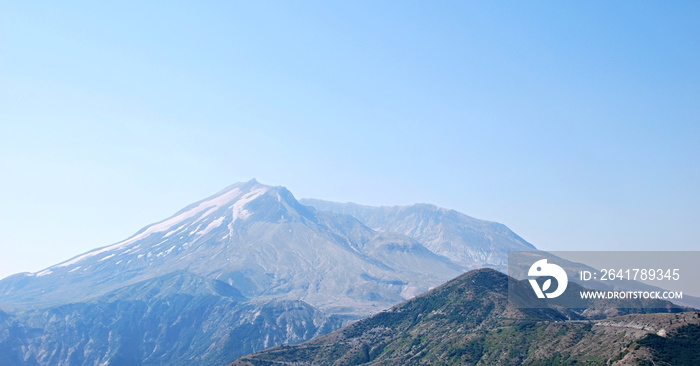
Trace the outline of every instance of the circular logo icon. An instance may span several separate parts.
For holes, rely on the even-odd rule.
[[[540,288],[540,286],[536,279],[528,279],[538,298],[555,298],[563,294],[567,287],[568,283],[568,277],[563,269],[559,266],[555,264],[547,262],[547,259],[542,259],[534,263],[530,268],[528,272],[528,277],[552,277],[556,279],[557,285],[556,289],[548,292],[552,284],[552,278],[547,278]]]

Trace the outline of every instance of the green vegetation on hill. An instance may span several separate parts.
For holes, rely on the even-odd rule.
[[[700,325],[696,324],[691,324],[679,328],[673,333],[666,337],[664,337],[654,334],[649,334],[637,342],[640,346],[649,348],[654,357],[675,366],[692,365],[700,365]],[[649,365],[654,364],[650,360]]]
[[[334,365],[596,365],[601,365],[635,361],[630,353],[636,341],[656,352],[650,360],[666,359],[664,352],[673,352],[674,347],[693,347],[686,342],[664,338],[660,341],[647,336],[668,327],[700,323],[697,313],[633,314],[598,320],[585,319],[582,308],[577,312],[561,309],[518,309],[510,306],[507,301],[508,276],[494,270],[484,269],[469,272],[430,292],[330,334],[296,346],[275,347],[237,360],[231,365]],[[692,333],[679,339],[698,339],[697,334]]]

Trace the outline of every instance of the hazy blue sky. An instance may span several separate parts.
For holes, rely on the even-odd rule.
[[[697,230],[700,212],[700,3],[647,1],[510,1],[437,2],[417,1],[263,2],[252,1],[166,2],[15,2],[0,3],[0,277],[38,270],[88,250],[120,241],[143,227],[233,183],[257,178],[261,183],[286,186],[297,196],[380,205],[426,202],[458,210],[474,217],[502,222],[536,246],[545,249],[698,250]]]

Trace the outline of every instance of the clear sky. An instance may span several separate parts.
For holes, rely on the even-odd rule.
[[[297,196],[374,205],[433,203],[479,218],[502,222],[540,249],[698,250],[697,230],[700,214],[700,2],[643,1],[388,1],[292,2],[248,1],[164,2],[133,1],[105,2],[8,1],[0,3],[0,277],[23,271],[36,271],[88,250],[120,241],[143,227],[233,183],[257,178],[261,183],[286,186]]]

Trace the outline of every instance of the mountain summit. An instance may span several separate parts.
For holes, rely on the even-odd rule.
[[[526,250],[534,248],[500,224],[483,222],[458,213],[434,207],[419,206],[413,209],[381,209],[381,217],[343,211],[314,201],[314,207],[300,203],[286,188],[268,186],[252,181],[232,185],[209,197],[189,205],[168,218],[145,227],[126,240],[90,251],[36,273],[17,274],[0,281],[0,307],[16,324],[42,328],[49,335],[37,338],[32,331],[21,337],[28,351],[23,355],[35,355],[37,364],[58,364],[72,352],[89,352],[81,365],[108,359],[105,352],[123,348],[125,353],[143,360],[171,363],[187,348],[202,351],[198,359],[203,362],[249,353],[278,343],[296,343],[338,328],[344,320],[364,317],[425,292],[474,267],[502,266],[507,250]],[[187,335],[183,332],[176,341],[156,331],[170,321],[184,322],[181,326],[206,326],[210,333]],[[121,338],[92,328],[113,323],[139,332],[126,334]],[[184,311],[196,311],[196,318],[170,311],[174,303]],[[222,342],[223,354],[208,350],[214,339]],[[93,339],[91,334],[104,334],[90,343],[103,345],[87,348],[81,341]],[[71,340],[60,336],[64,332],[87,335]],[[92,326],[79,321],[89,313]],[[129,318],[122,316],[119,309],[130,309]]]
[[[265,186],[252,181],[232,185],[210,197],[190,205],[164,220],[145,227],[126,240],[87,252],[39,272],[16,275],[0,282],[0,296],[3,300],[3,305],[49,305],[80,300],[103,294],[123,286],[170,273],[183,270],[210,278],[216,278],[228,269],[235,267],[230,264],[231,259],[242,252],[235,247],[238,236],[247,232],[250,226],[263,223],[274,224],[301,222],[311,215],[309,210],[299,204],[286,188]]]

